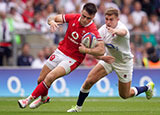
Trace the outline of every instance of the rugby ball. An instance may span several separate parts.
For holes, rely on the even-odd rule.
[[[97,41],[96,37],[93,33],[89,32],[87,33],[82,37],[81,42],[85,47],[89,48],[93,48],[97,45]]]

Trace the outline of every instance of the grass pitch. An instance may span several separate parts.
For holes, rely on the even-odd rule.
[[[72,105],[75,105],[76,103],[77,98],[51,98],[51,102],[47,104],[45,104],[36,109],[29,109],[29,107],[28,107],[24,109],[19,108],[18,103],[17,105],[17,100],[21,98],[11,98],[1,97],[0,100],[0,115],[159,115],[160,113],[160,98],[155,98],[155,97],[150,100],[148,100],[145,98],[144,97],[132,98],[125,100],[122,99],[118,97],[113,97],[97,98],[93,98],[89,97],[84,104],[82,111],[83,112],[77,113],[67,113],[66,111],[72,107]]]

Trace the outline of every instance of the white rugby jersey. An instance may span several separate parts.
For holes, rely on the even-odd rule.
[[[125,36],[121,37],[122,36],[113,35],[112,33],[108,32],[108,29],[106,28],[106,24],[105,24],[98,30],[101,36],[105,43],[106,49],[106,54],[109,55],[110,55],[116,58],[115,62],[122,63],[128,62],[129,60],[133,58],[133,54],[131,53],[130,46],[130,35],[128,30],[126,26],[120,21],[118,21],[118,23],[116,27],[116,29],[124,29],[128,32],[127,33]]]

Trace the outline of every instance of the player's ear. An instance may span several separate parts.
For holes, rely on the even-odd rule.
[[[92,19],[96,18],[95,17],[95,16],[94,14]]]

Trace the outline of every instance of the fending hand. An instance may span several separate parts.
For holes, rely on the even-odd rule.
[[[51,21],[50,26],[50,28],[51,32],[55,32],[58,27],[60,27],[57,25],[59,24],[54,21]]]
[[[116,34],[116,29],[110,28],[112,27],[107,27],[108,31],[113,34]]]

